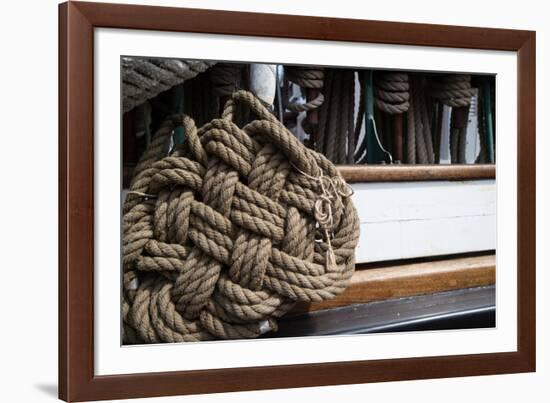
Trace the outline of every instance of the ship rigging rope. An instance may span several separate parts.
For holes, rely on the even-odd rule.
[[[461,107],[470,105],[472,97],[475,96],[475,88],[471,88],[471,76],[462,74],[448,74],[431,81],[431,95],[435,100],[451,107]]]
[[[316,151],[322,153],[332,162],[338,164],[352,164],[354,161],[354,155],[356,139],[354,120],[355,104],[355,72],[352,70],[331,69],[326,71],[326,77],[325,90],[326,94],[324,103],[319,110],[319,123],[317,131],[315,147]]]
[[[173,342],[218,339],[252,338],[277,329],[276,320],[300,300],[309,302],[330,299],[345,289],[354,270],[354,254],[359,234],[359,220],[351,200],[349,189],[333,165],[325,157],[305,147],[249,92],[237,90],[226,104],[222,116],[197,129],[192,119],[184,115],[173,116],[159,129],[135,170],[123,211],[123,318],[125,343]],[[167,156],[165,146],[177,125],[184,126],[187,140]],[[240,106],[247,106],[258,119],[241,128],[234,123],[234,115]]]
[[[410,80],[413,107],[415,141],[416,147],[416,163],[421,164],[433,164],[435,159],[434,155],[431,128],[431,121],[429,117],[426,93],[426,82],[425,77],[417,75],[411,75]]]
[[[389,114],[400,114],[406,112],[409,108],[409,83],[408,74],[404,73],[392,73],[394,72],[376,75],[374,90],[374,104],[381,110]]]
[[[431,81],[431,96],[436,101],[456,109],[462,108],[466,110],[463,112],[467,116],[472,97],[476,96],[476,89],[471,87],[471,76],[464,74],[450,74],[438,77]],[[459,114],[453,113],[454,120],[451,122],[450,137],[450,151],[452,163],[466,163],[466,155],[467,121],[457,122],[456,118]]]
[[[214,94],[223,97],[223,96],[230,97],[236,90],[242,86],[242,73],[245,68],[245,64],[233,63],[219,63],[210,70],[212,84],[214,88]]]
[[[304,103],[295,102],[287,104],[287,108],[291,111],[296,112],[305,112],[317,109],[323,104],[325,98],[322,92],[320,91],[324,85],[324,69],[320,68],[299,67],[296,66],[292,67],[288,67],[286,70],[288,80],[305,89],[315,89],[319,91],[314,98]]]
[[[122,66],[122,75],[123,111],[127,112],[151,98],[155,97],[160,93],[193,78],[215,64],[216,62],[169,59],[155,59],[132,57],[123,57],[121,62]]]

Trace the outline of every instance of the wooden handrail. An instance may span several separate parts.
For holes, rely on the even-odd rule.
[[[463,165],[339,165],[338,169],[344,178],[349,183],[372,182],[415,181],[456,180],[495,179],[495,165],[491,164],[465,164]]]

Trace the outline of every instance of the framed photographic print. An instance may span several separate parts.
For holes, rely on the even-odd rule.
[[[145,6],[68,2],[59,7],[59,398],[78,401],[526,372],[535,371],[535,32],[525,31]]]

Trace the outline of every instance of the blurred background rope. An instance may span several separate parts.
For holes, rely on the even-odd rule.
[[[147,100],[156,96],[160,93],[193,78],[215,64],[215,62],[186,60],[145,58],[131,57],[122,57],[122,96],[123,111],[126,112],[141,104]]]

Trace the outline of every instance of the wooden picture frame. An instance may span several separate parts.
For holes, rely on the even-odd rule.
[[[524,31],[283,15],[144,6],[68,2],[59,6],[59,398],[68,401],[110,399],[359,383],[526,372],[535,371],[535,78],[535,32]],[[94,149],[93,132],[94,110],[94,54],[93,31],[99,27],[287,38],[512,51],[517,52],[518,66],[517,140],[518,148],[518,192],[517,341],[518,347],[516,352],[292,365],[103,376],[94,375]],[[495,177],[494,166],[447,167],[416,166],[407,171],[407,180],[486,178]],[[401,180],[394,167],[348,167],[341,168],[348,181]]]

